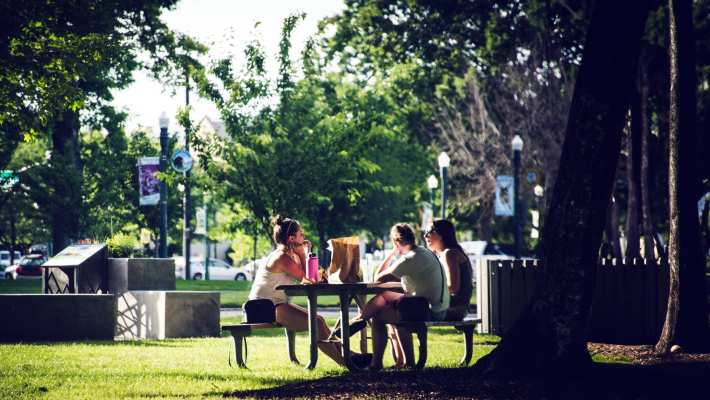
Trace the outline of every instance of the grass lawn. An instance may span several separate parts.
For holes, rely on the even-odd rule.
[[[218,398],[229,392],[273,387],[331,376],[348,375],[345,370],[320,353],[317,369],[306,372],[303,367],[290,364],[287,357],[285,337],[279,329],[266,332],[258,332],[248,339],[248,370],[242,370],[228,366],[228,356],[233,350],[232,337],[181,339],[172,339],[157,341],[51,343],[23,344],[0,344],[0,399],[30,398],[73,399],[167,397]],[[462,335],[450,329],[432,329],[429,338],[429,359],[426,367],[455,367],[463,351]],[[499,338],[493,336],[475,335],[474,361],[491,350]],[[302,363],[307,361],[307,335],[301,332],[297,337],[297,356]],[[391,357],[385,356],[385,365],[391,365]],[[237,322],[225,318],[222,323]]]

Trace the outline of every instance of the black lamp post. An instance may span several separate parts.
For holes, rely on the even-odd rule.
[[[191,215],[191,206],[190,202],[191,192],[191,186],[190,177],[191,175],[190,168],[183,173],[184,181],[183,204],[183,257],[185,265],[185,275],[186,279],[189,279],[191,271],[190,272],[191,252],[191,229],[190,225]],[[187,118],[188,124],[185,128],[184,147],[185,151],[189,152],[191,126],[189,124],[190,119]],[[189,110],[189,97],[190,91],[189,76],[189,72],[187,69],[185,75],[186,84],[185,99],[187,110]]]
[[[436,189],[438,185],[438,181],[435,175],[430,175],[427,180],[427,185],[429,189],[430,193],[430,202],[432,211],[432,215],[434,212],[435,190]]]
[[[159,251],[159,258],[167,258],[167,187],[165,181],[161,179],[160,184],[160,228]],[[161,150],[159,162],[159,170],[164,173],[167,165],[167,158],[168,132],[169,120],[167,115],[164,111],[159,118],[160,134],[160,146]]]
[[[441,184],[441,218],[444,219],[446,218],[446,202],[447,190],[446,186],[447,182],[447,176],[448,168],[450,164],[450,158],[445,152],[441,152],[438,157],[438,163],[440,168]]]
[[[514,212],[515,234],[515,258],[518,259],[521,257],[522,249],[522,213],[520,201],[519,178],[520,172],[521,154],[523,146],[523,141],[519,135],[515,135],[512,141],[513,154],[514,180],[513,187],[514,185]]]

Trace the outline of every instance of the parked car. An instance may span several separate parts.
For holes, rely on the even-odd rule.
[[[6,250],[0,250],[0,266],[3,269],[10,266],[11,262],[10,251]],[[16,263],[21,259],[22,255],[19,251],[15,250],[14,253],[14,262]]]
[[[43,254],[30,254],[21,258],[17,264],[8,267],[4,269],[5,279],[13,280],[23,278],[41,278],[42,274],[42,270],[41,266],[48,260]]]
[[[209,263],[210,280],[253,280],[253,271],[249,268],[243,267],[234,267],[222,260],[210,258]],[[204,259],[190,259],[190,271],[191,279],[201,280],[205,278],[205,264]],[[177,278],[185,279],[185,265],[183,257],[174,257],[175,261],[175,273]]]

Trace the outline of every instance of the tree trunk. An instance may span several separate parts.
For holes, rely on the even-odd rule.
[[[648,10],[647,3],[607,1],[598,1],[590,25],[570,110],[557,180],[554,188],[542,240],[544,279],[532,300],[495,349],[476,364],[476,370],[488,375],[531,375],[558,376],[576,373],[590,364],[584,333],[593,294],[598,253],[621,144],[622,131],[637,63],[641,37]]]
[[[481,210],[477,223],[478,227],[478,236],[479,240],[490,241],[492,236],[493,212],[493,201],[491,197],[485,199],[482,203]]]
[[[54,123],[52,133],[52,140],[53,146],[51,162],[55,176],[51,183],[53,192],[51,203],[51,224],[53,248],[55,253],[60,251],[74,240],[78,239],[82,204],[81,194],[82,190],[78,135],[79,126],[78,113],[66,110]]]
[[[627,263],[631,263],[634,258],[638,258],[640,254],[639,241],[639,189],[640,185],[639,180],[640,165],[641,129],[641,97],[639,93],[634,90],[631,103],[631,125],[626,143],[627,155],[626,159],[627,185],[628,189],[627,198],[626,236],[627,242],[625,257]]]
[[[695,132],[696,94],[694,47],[692,11],[692,2],[675,0],[669,0],[671,78],[670,93],[669,164],[669,181],[670,227],[668,251],[670,278],[667,312],[661,335],[655,347],[658,353],[668,353],[673,345],[677,344],[687,351],[703,351],[708,347],[707,304],[705,289],[705,265],[700,249],[697,210],[697,196],[699,184],[694,164],[697,139]]]
[[[621,259],[622,254],[618,226],[619,228],[618,206],[613,194],[612,195],[609,202],[606,229],[605,227],[606,236],[610,246],[610,258]]]
[[[653,221],[651,216],[650,183],[649,177],[650,159],[650,117],[648,108],[649,104],[649,94],[648,67],[645,62],[640,64],[640,107],[641,129],[641,147],[640,181],[642,224],[643,233],[644,251],[643,257],[647,259],[655,259],[655,244],[654,237],[655,231]]]

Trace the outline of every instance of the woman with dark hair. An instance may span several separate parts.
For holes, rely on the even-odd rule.
[[[450,298],[450,306],[446,316],[446,320],[461,320],[466,316],[473,290],[472,279],[472,268],[469,260],[463,249],[457,241],[455,227],[450,221],[443,219],[437,219],[429,226],[424,235],[427,247],[437,254],[445,268]]]
[[[277,290],[276,287],[283,284],[291,284],[295,281],[300,281],[304,283],[314,283],[305,277],[308,249],[311,243],[305,239],[299,222],[294,219],[277,216],[272,219],[273,229],[273,239],[277,246],[275,250],[267,257],[267,262],[258,268],[248,299],[269,299],[276,305],[276,322],[293,331],[308,331],[308,311],[302,307],[290,303],[290,300],[283,290]],[[318,345],[323,352],[338,363],[344,365],[340,343],[320,341]],[[330,331],[323,318],[318,316],[318,338],[322,340],[329,337]]]

